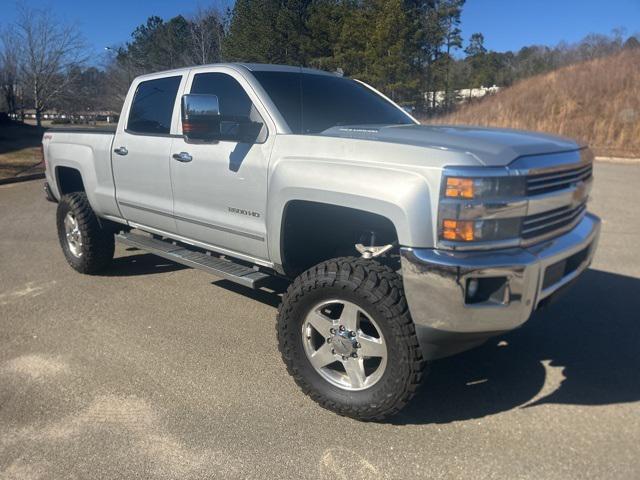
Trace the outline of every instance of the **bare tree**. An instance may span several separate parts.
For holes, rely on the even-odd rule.
[[[41,125],[42,113],[55,98],[60,95],[73,79],[73,72],[86,61],[84,39],[73,25],[66,24],[53,17],[49,11],[35,9],[22,5],[19,10],[18,18],[15,27],[15,37],[21,46],[20,71],[24,83],[31,92],[36,116],[37,126]]]
[[[190,20],[189,24],[193,55],[193,61],[197,64],[207,64],[217,62],[221,60],[221,48],[224,31],[224,18],[220,10],[213,6],[205,7],[199,6],[196,12]]]
[[[130,59],[123,46],[106,47],[108,53],[102,67],[106,77],[102,94],[103,104],[105,108],[118,112],[120,111],[131,83],[136,73]]]
[[[621,47],[622,41],[617,36],[621,34],[619,30],[614,37],[601,34],[588,34],[578,45],[577,52],[580,57],[580,60],[590,60],[608,55],[617,52]]]
[[[8,113],[16,113],[18,106],[18,100],[20,88],[19,85],[19,59],[18,54],[19,50],[15,35],[11,29],[5,29],[0,35],[0,91],[6,105]]]

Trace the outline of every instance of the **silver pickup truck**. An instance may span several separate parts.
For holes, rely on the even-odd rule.
[[[421,125],[386,96],[362,82],[315,70],[273,65],[221,64],[176,70],[139,77],[132,82],[116,131],[48,130],[43,140],[48,198],[57,202],[57,229],[66,261],[79,272],[93,274],[107,268],[114,254],[114,240],[253,288],[262,288],[278,277],[289,282],[276,318],[279,349],[290,373],[303,391],[324,407],[357,419],[378,420],[398,412],[411,398],[421,382],[426,362],[475,347],[491,337],[518,327],[590,265],[597,243],[601,220],[585,210],[592,182],[592,151],[567,139],[510,130]]]

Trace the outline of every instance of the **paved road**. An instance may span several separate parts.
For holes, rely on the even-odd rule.
[[[346,479],[393,478],[633,478],[640,474],[640,165],[599,164],[592,210],[606,218],[600,248],[593,267],[567,296],[519,330],[465,354],[433,364],[431,374],[412,406],[390,424],[368,424],[344,419],[320,408],[300,393],[287,374],[277,352],[274,326],[276,297],[267,293],[255,293],[119,246],[114,267],[104,276],[81,276],[67,266],[58,245],[54,225],[55,206],[44,201],[40,181],[0,187],[0,478],[323,478]]]

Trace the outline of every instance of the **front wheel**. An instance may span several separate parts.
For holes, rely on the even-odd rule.
[[[349,257],[324,262],[301,274],[288,289],[279,310],[277,327],[280,350],[289,372],[303,391],[324,407],[343,415],[363,420],[381,420],[398,412],[413,396],[421,380],[424,362],[404,295],[401,277],[388,267],[371,260]]]

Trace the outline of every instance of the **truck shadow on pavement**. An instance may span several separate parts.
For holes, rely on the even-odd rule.
[[[588,270],[565,296],[534,315],[521,329],[491,339],[482,346],[456,356],[434,362],[419,392],[407,408],[388,421],[398,425],[442,423],[480,418],[518,408],[530,408],[544,404],[601,405],[640,401],[640,279],[598,270]],[[139,275],[187,268],[148,254],[119,257],[120,266],[111,269],[112,275]],[[266,290],[253,290],[226,280],[216,280],[212,284],[273,307],[278,306],[288,283],[275,278]]]
[[[493,339],[477,349],[432,363],[430,372],[419,392],[409,406],[390,421],[395,424],[414,424],[441,423],[480,418],[516,408],[529,408],[544,404],[603,405],[640,401],[640,279],[596,270],[588,270],[570,291],[555,303],[537,313],[520,329]]]
[[[164,259],[158,256],[148,253],[136,254],[116,257],[113,259],[110,267],[101,273],[102,276],[118,277],[123,276],[130,276],[147,275],[157,273],[163,273],[185,269],[188,267]],[[127,251],[140,251],[134,248],[128,248]]]
[[[419,392],[407,408],[389,421],[394,424],[416,424],[443,423],[480,418],[518,408],[530,408],[544,404],[603,405],[640,401],[640,279],[597,270],[588,270],[564,296],[536,314],[520,329],[491,339],[483,346],[456,356],[434,362]],[[271,292],[252,290],[221,279],[215,285],[275,307],[280,303],[280,295],[287,286],[273,286]]]
[[[219,280],[212,282],[213,285],[238,294],[248,297],[272,307],[277,308],[281,302],[283,293],[285,292],[289,284],[286,280],[277,278],[272,278],[267,281],[263,288],[256,290],[238,284],[227,280]]]

